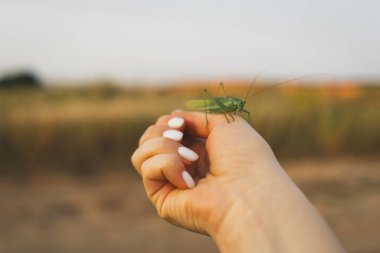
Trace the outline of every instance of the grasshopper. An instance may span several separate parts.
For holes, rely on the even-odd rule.
[[[218,96],[219,90],[222,89],[224,97],[213,97],[205,88],[203,91],[203,100],[200,99],[196,100],[189,100],[186,104],[187,108],[198,110],[204,110],[205,114],[206,123],[206,127],[208,126],[208,122],[207,113],[222,113],[226,119],[228,123],[235,120],[232,114],[241,113],[246,113],[248,116],[248,121],[250,121],[250,112],[244,109],[245,104],[247,100],[234,97],[229,97],[226,95],[223,83],[221,82],[218,87],[217,96]],[[206,100],[206,95],[211,98]],[[226,116],[229,115],[230,119]]]
[[[250,86],[248,90],[244,99],[233,97],[228,97],[226,94],[223,83],[221,82],[218,87],[217,93],[215,97],[209,93],[205,88],[203,91],[203,99],[191,100],[187,101],[186,105],[189,109],[200,110],[204,110],[205,114],[206,123],[206,127],[208,127],[208,122],[207,113],[222,113],[226,119],[228,123],[235,120],[233,115],[245,113],[248,117],[247,116],[247,120],[250,124],[251,120],[251,115],[249,111],[244,109],[244,107],[248,100],[250,93],[255,82],[259,75],[257,75]],[[302,79],[309,78],[315,76],[319,76],[322,74],[313,75],[305,76],[278,83],[270,86],[253,94],[252,96],[277,86]],[[221,88],[223,92],[223,97],[217,97]],[[210,98],[206,98],[207,95]]]

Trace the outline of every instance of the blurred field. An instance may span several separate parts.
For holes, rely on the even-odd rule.
[[[203,85],[195,86],[181,86],[176,88],[148,89],[122,89],[111,86],[104,85],[95,87],[75,88],[51,88],[32,90],[0,90],[0,174],[24,174],[42,171],[58,171],[74,173],[87,173],[107,169],[124,169],[130,166],[129,157],[145,127],[154,122],[158,115],[171,112],[175,108],[183,109],[186,99],[202,96]],[[353,85],[339,86],[303,87],[290,85],[270,90],[253,97],[248,105],[252,115],[253,125],[268,141],[278,156],[286,158],[305,156],[358,155],[375,155],[380,153],[380,88],[376,86],[359,86]],[[233,96],[243,97],[247,87],[230,85],[226,84],[227,92]],[[210,88],[212,93],[216,89],[215,85]]]
[[[173,227],[160,220],[146,198],[141,184],[130,163],[130,157],[141,134],[148,125],[153,123],[158,115],[177,109],[184,109],[185,100],[202,96],[202,88],[208,87],[213,94],[218,85],[201,84],[159,88],[120,88],[108,85],[69,88],[53,87],[38,89],[0,89],[0,252],[218,252],[210,239]],[[380,87],[375,85],[360,85],[349,83],[344,85],[302,85],[288,85],[270,90],[253,97],[247,108],[251,111],[254,128],[267,140],[290,174],[325,217],[351,252],[380,252],[380,221],[379,210],[380,176]],[[248,87],[226,83],[226,92],[232,96],[242,97]],[[264,88],[258,85],[257,90]]]
[[[141,253],[154,252],[158,253],[177,252],[202,252],[207,253],[218,252],[211,239],[173,226],[159,219],[146,197],[140,180],[137,175],[125,172],[114,172],[90,177],[76,177],[65,175],[42,175],[21,179],[0,179],[0,252],[12,253],[35,252],[41,253],[56,252],[112,252],[116,253],[127,252]],[[367,159],[346,158],[342,159],[310,159],[296,160],[283,163],[288,172],[326,219],[350,252],[357,253],[372,253],[379,252],[380,224],[380,198],[380,159]]]

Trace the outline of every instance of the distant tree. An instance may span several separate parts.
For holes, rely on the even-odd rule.
[[[40,80],[35,73],[34,73],[30,71],[20,71],[16,72],[10,73],[0,76],[0,88],[8,88],[25,87],[36,88],[41,87],[42,84]]]

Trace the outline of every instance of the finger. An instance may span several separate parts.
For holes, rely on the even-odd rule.
[[[163,132],[168,129],[168,128],[162,125],[151,125],[146,129],[144,133],[141,137],[139,141],[139,146],[140,146],[147,140],[153,138],[162,136]]]
[[[155,125],[160,125],[167,126],[167,124],[168,120],[172,117],[169,115],[163,115],[159,117],[156,122]]]
[[[168,127],[176,129],[183,130],[185,126],[185,122],[184,118],[180,117],[171,117],[168,122]]]
[[[141,176],[141,166],[144,161],[149,158],[161,153],[171,153],[175,154],[180,145],[179,143],[170,140],[164,137],[155,137],[157,138],[152,138],[147,140],[136,150],[132,156],[132,162],[134,166]]]
[[[150,186],[158,185],[151,181],[168,181],[177,188],[184,189],[192,188],[196,185],[189,173],[187,173],[184,165],[181,158],[175,154],[159,154],[148,159],[142,164],[141,169],[142,176],[148,192],[152,190]]]
[[[185,125],[185,120],[181,117],[174,117],[171,115],[163,115],[156,121],[156,125],[160,125],[170,127],[168,128],[176,129],[180,131],[181,131],[184,129]]]
[[[132,156],[132,162],[136,170],[141,174],[141,166],[143,162],[149,158],[159,154],[166,153],[179,154],[183,158],[183,162],[187,165],[195,161],[199,158],[198,154],[177,142],[164,137],[158,137],[149,139],[142,144],[134,153]]]
[[[161,125],[153,125],[149,127],[148,127],[144,134],[142,136],[139,141],[139,146],[141,146],[146,140],[157,137],[161,137],[162,136],[179,142],[182,140],[183,136],[183,132],[173,129],[169,129],[168,127]]]
[[[216,126],[224,124],[228,124],[232,125],[237,122],[246,122],[242,118],[238,116],[234,116],[235,120],[234,122],[230,123],[227,122],[223,114],[207,114],[208,119],[209,123],[206,127],[206,122],[205,113],[201,112],[174,111],[171,115],[173,117],[180,117],[185,119],[186,130],[186,134],[206,138],[209,134]]]

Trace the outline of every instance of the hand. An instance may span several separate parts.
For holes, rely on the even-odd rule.
[[[196,232],[207,234],[213,237],[222,251],[229,252],[251,252],[253,248],[260,252],[276,250],[276,246],[283,245],[283,252],[293,252],[302,242],[289,243],[287,238],[299,233],[301,239],[305,237],[304,228],[298,224],[299,215],[308,214],[318,225],[315,233],[307,233],[312,237],[324,233],[328,234],[327,238],[334,238],[316,212],[284,172],[266,142],[252,127],[239,117],[235,117],[235,122],[227,123],[223,115],[209,115],[209,125],[206,129],[204,113],[177,112],[159,118],[155,125],[149,127],[140,140],[139,147],[131,158],[136,169],[142,176],[146,192],[161,217],[174,224]],[[177,125],[177,131],[166,132],[170,129],[167,122],[175,117],[179,123],[182,118],[185,123]],[[297,233],[290,230],[294,225]],[[306,245],[309,253],[310,245]],[[311,244],[314,240],[308,240]]]

